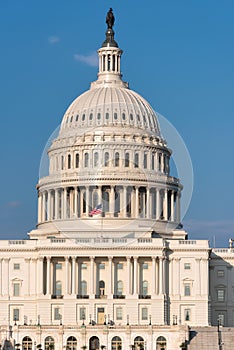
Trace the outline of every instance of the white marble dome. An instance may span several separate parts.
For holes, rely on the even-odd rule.
[[[60,134],[62,137],[75,135],[80,128],[91,128],[120,127],[130,127],[140,129],[160,137],[160,132],[157,117],[153,109],[147,101],[137,93],[125,87],[104,87],[92,88],[85,92],[74,100],[64,115],[60,130]]]

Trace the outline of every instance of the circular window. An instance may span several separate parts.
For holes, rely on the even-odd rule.
[[[102,114],[98,113],[97,118],[99,121],[101,119],[101,115]]]
[[[85,114],[83,114],[82,117],[82,121],[86,120],[85,119]]]

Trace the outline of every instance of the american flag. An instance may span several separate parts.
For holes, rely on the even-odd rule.
[[[92,209],[89,213],[89,216],[97,215],[102,213],[102,204],[98,204],[97,206]]]

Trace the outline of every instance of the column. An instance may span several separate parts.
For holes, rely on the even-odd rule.
[[[194,286],[195,288],[195,294],[197,295],[201,295],[201,282],[200,278],[202,278],[199,276],[202,276],[203,279],[203,275],[201,275],[200,266],[200,262],[201,260],[200,258],[196,258],[195,261],[195,274],[196,274]]]
[[[108,286],[108,298],[110,298],[112,294],[112,283],[113,285],[112,278],[112,259],[113,259],[112,257],[108,257],[109,266],[108,269],[108,283],[109,281]]]
[[[159,277],[158,275],[159,279],[159,294],[162,294],[163,292],[163,282],[162,284],[163,280],[163,258],[161,257],[159,257]]]
[[[146,206],[146,213],[147,211],[146,215],[147,219],[150,219],[150,189],[151,188],[147,187],[147,191]]]
[[[51,193],[50,189],[47,193],[47,220],[50,221],[51,219]]]
[[[131,294],[131,258],[129,257],[125,258],[127,259],[127,277],[126,281],[127,279],[126,288],[126,293],[127,295]]]
[[[115,199],[114,186],[111,186],[110,191],[110,212],[112,218],[114,215],[114,211]]]
[[[2,295],[5,296],[9,296],[9,263],[10,259],[8,258],[3,258],[2,269]]]
[[[30,260],[32,259],[28,258],[23,259],[25,260],[25,264],[26,278],[26,282],[25,295],[30,295],[30,283],[31,285],[30,276]]]
[[[95,294],[94,291],[94,257],[90,257],[90,267],[91,271],[90,276],[90,294],[93,294],[91,295]]]
[[[180,194],[178,191],[177,193],[176,200],[177,198],[176,205],[176,210],[177,218],[177,222],[180,222]]]
[[[134,258],[134,287],[133,294],[138,294],[138,263],[137,259],[139,258],[135,257]]]
[[[135,218],[138,218],[139,214],[139,187],[135,187]]]
[[[167,222],[168,218],[168,191],[166,188],[164,191],[164,208],[163,212],[164,220],[166,220]]]
[[[0,296],[2,296],[2,292],[3,286],[2,288],[3,280],[2,265],[2,263],[3,259],[1,257],[0,259]]]
[[[37,294],[42,295],[43,293],[43,283],[44,279],[43,272],[43,257],[39,257],[37,260]]]
[[[72,259],[72,294],[75,294],[76,292],[75,288],[76,284],[76,272],[75,274],[76,270],[76,257],[73,256]]]
[[[156,220],[160,220],[160,213],[161,209],[160,202],[160,193],[159,189],[156,189]]]
[[[69,258],[67,257],[65,257],[65,269],[66,273],[65,278],[65,294],[68,294],[66,295],[70,294],[69,282],[69,278],[70,274],[69,271]]]
[[[74,189],[74,217],[77,218],[78,214],[78,189],[76,186]]]
[[[54,211],[55,215],[55,219],[56,221],[59,217],[58,212],[59,212],[58,207],[58,201],[59,189],[55,189],[55,209]]]
[[[42,194],[42,222],[44,222],[46,217],[45,213],[46,207],[46,197],[45,199],[46,194],[44,191]]]
[[[50,260],[51,262],[51,257],[48,257],[46,258],[47,262],[47,274],[46,289],[46,294],[51,294],[51,286],[50,288],[51,280],[51,267]]]
[[[161,172],[164,172],[164,155],[162,152],[161,157]]]
[[[156,152],[155,155],[155,171],[158,172],[159,170],[158,156],[158,152]]]
[[[67,217],[67,190],[66,186],[63,190],[64,193],[62,194],[64,194],[63,199],[63,219],[66,219]]]
[[[156,282],[155,284],[156,280],[156,257],[152,257],[152,294],[154,295],[156,291],[155,286],[156,288]]]
[[[41,213],[42,201],[42,197],[40,191],[38,194],[38,222],[39,224],[42,220],[41,214],[43,213]]]
[[[171,221],[174,221],[174,192],[172,189],[171,194]]]
[[[123,204],[123,208],[122,206],[123,213],[123,217],[126,218],[126,211],[127,207],[126,196],[127,189],[125,185],[123,188],[123,202],[122,200]]]
[[[86,217],[89,217],[89,210],[90,212],[89,203],[89,186],[86,186]]]

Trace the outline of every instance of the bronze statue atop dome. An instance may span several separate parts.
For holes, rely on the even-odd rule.
[[[112,28],[114,25],[115,19],[112,8],[110,8],[106,16],[106,22],[108,29],[112,29]]]

